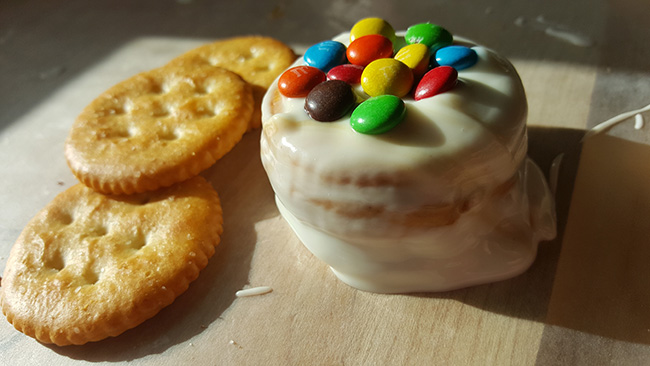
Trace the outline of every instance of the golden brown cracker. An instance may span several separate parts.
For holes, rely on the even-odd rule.
[[[190,178],[209,167],[235,145],[246,131],[253,109],[253,99],[250,85],[234,73],[221,68],[208,66],[167,66],[139,74],[112,87],[87,106],[76,120],[65,143],[65,155],[69,166],[80,181],[99,192],[111,194],[129,194],[153,190]]]
[[[261,127],[261,103],[266,90],[277,77],[294,62],[297,57],[291,48],[285,44],[273,38],[261,36],[243,36],[223,40],[204,45],[176,58],[169,63],[173,65],[193,65],[197,66],[210,65],[225,68],[236,73],[253,86],[253,94],[255,102],[254,113],[250,123],[249,130]]]
[[[1,302],[3,312],[16,329],[42,342],[60,345],[81,344],[118,335],[152,317],[187,289],[190,282],[195,280],[214,252],[222,231],[222,211],[217,193],[204,178],[198,176],[189,180],[157,191],[125,196],[105,196],[79,183],[61,193],[29,222],[12,248],[3,277]]]

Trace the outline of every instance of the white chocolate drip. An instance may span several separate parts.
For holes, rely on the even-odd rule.
[[[639,130],[643,128],[644,126],[644,120],[643,116],[639,113],[638,112],[635,116],[635,123],[634,128],[637,130]]]
[[[245,297],[256,296],[266,294],[272,291],[272,288],[268,286],[258,286],[260,287],[256,287],[245,289],[240,290],[236,292],[236,296],[239,297]]]

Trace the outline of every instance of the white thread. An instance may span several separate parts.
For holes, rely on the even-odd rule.
[[[582,140],[583,141],[592,136],[599,133],[606,131],[617,124],[641,113],[650,110],[650,104],[639,109],[623,113],[609,119],[595,126],[588,131],[585,135]]]

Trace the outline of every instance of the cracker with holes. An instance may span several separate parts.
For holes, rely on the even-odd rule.
[[[246,130],[253,111],[253,100],[251,86],[234,73],[222,68],[207,66],[186,66],[180,65],[163,67],[139,74],[112,87],[88,105],[75,121],[65,144],[65,156],[72,171],[81,182],[101,193],[116,194],[129,194],[155,190],[190,178],[209,167],[230,150],[241,138]]]
[[[215,251],[222,231],[222,211],[217,193],[204,178],[197,176],[187,181],[155,191],[132,195],[112,196],[100,194],[82,184],[78,184],[61,193],[29,222],[12,248],[3,277],[1,299],[3,312],[16,329],[42,342],[60,345],[81,344],[117,335],[152,317],[188,288],[189,283],[197,277]]]
[[[181,65],[202,66],[209,65],[225,68],[238,74],[245,80],[252,85],[255,104],[254,113],[250,121],[249,130],[261,127],[261,101],[267,89],[276,78],[295,61],[297,57],[290,47],[275,39],[262,36],[242,36],[219,41],[202,46],[182,55],[171,61],[169,65]]]

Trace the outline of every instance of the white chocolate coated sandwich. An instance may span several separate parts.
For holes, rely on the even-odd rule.
[[[555,237],[555,219],[553,199],[538,167],[526,157],[527,146],[526,125],[527,104],[524,90],[516,70],[509,62],[489,49],[468,42],[455,40],[453,44],[464,44],[476,53],[476,62],[469,68],[458,70],[458,81],[453,88],[435,96],[416,101],[412,96],[402,96],[406,114],[399,124],[385,133],[373,135],[360,133],[351,127],[350,113],[333,122],[318,122],[305,114],[305,98],[287,97],[280,92],[276,82],[269,89],[262,106],[263,133],[261,140],[262,160],[275,193],[279,210],[308,249],[329,265],[341,280],[362,290],[391,293],[447,290],[509,278],[526,270],[535,258],[538,242]],[[350,34],[344,34],[334,39],[349,47]],[[361,87],[353,86],[360,100],[370,98]],[[394,43],[405,42],[401,32]],[[304,65],[307,61],[300,59],[293,65]]]

